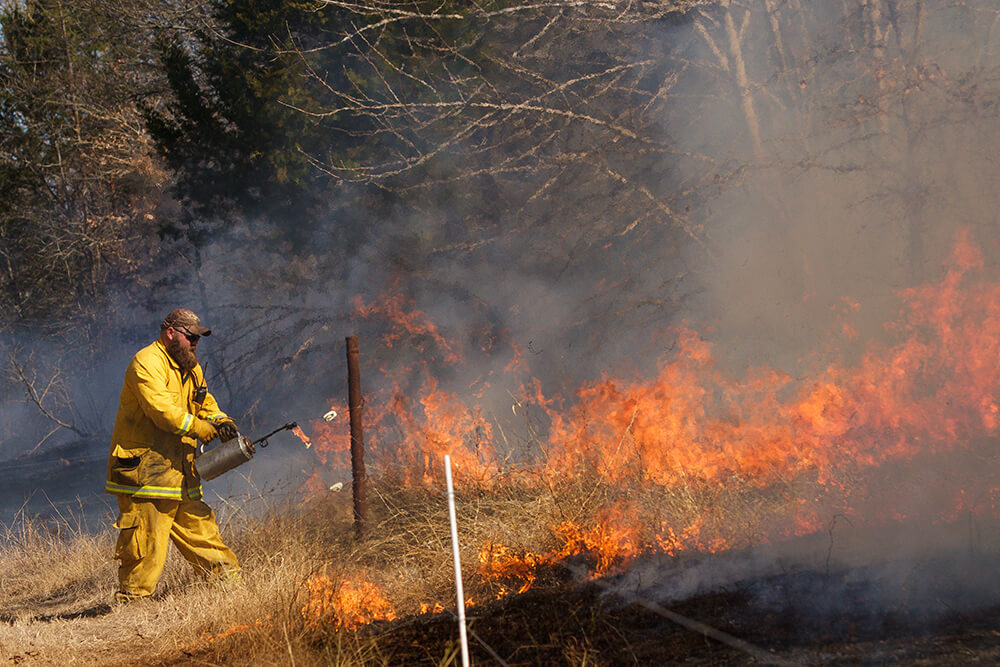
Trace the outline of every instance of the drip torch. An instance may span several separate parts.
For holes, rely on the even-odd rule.
[[[267,448],[270,437],[281,431],[295,429],[298,425],[294,422],[290,422],[253,441],[239,433],[233,438],[199,454],[194,461],[196,469],[202,479],[211,480],[232,469],[252,459],[255,453],[255,447]]]

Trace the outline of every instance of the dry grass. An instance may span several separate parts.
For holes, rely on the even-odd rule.
[[[114,590],[114,567],[107,557],[114,541],[108,533],[96,535],[86,532],[82,523],[65,518],[41,522],[21,514],[11,526],[5,527],[0,537],[3,550],[0,559],[0,599],[4,600],[1,617],[9,622],[55,617],[81,607],[94,606],[108,599]]]
[[[393,664],[393,629],[419,618],[424,609],[455,609],[455,598],[447,504],[442,490],[386,488],[374,482],[370,495],[371,513],[368,539],[358,544],[354,539],[350,493],[334,493],[292,506],[247,510],[262,503],[261,497],[217,504],[227,541],[242,560],[244,581],[220,587],[199,580],[173,548],[155,597],[149,601],[121,607],[109,605],[116,581],[111,527],[94,535],[65,520],[53,523],[22,516],[5,534],[0,559],[0,645],[4,659],[52,664],[124,665],[129,664]],[[466,597],[479,607],[517,591],[529,570],[539,586],[565,581],[572,575],[558,563],[571,558],[575,567],[612,569],[643,553],[662,548],[664,534],[698,524],[700,533],[683,546],[695,549],[723,539],[731,547],[759,542],[775,516],[787,516],[800,489],[780,484],[764,491],[734,478],[733,484],[665,489],[642,484],[642,480],[611,486],[592,479],[578,478],[548,485],[514,480],[458,494],[458,518]],[[342,585],[373,585],[390,606],[396,622],[345,628],[333,607],[332,590]],[[480,575],[479,557],[485,545],[497,545],[508,559],[523,559],[523,568],[487,579]],[[563,646],[567,664],[586,664],[592,651],[586,637],[576,637]],[[454,656],[454,643],[428,645],[420,661],[442,665]],[[597,554],[601,540],[611,555]]]

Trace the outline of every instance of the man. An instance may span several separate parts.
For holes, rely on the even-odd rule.
[[[175,308],[161,323],[159,339],[137,353],[127,368],[114,427],[107,470],[106,491],[117,495],[119,515],[115,525],[120,530],[114,557],[120,561],[118,602],[123,602],[152,596],[163,568],[170,540],[199,573],[225,580],[239,578],[239,567],[235,555],[222,541],[213,512],[202,500],[201,481],[193,464],[197,439],[205,443],[218,436],[224,442],[238,435],[236,424],[221,409],[208,391],[196,353],[199,337],[212,334],[193,311]]]

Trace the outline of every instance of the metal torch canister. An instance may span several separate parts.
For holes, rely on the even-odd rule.
[[[196,470],[203,480],[211,480],[232,469],[252,459],[255,452],[254,443],[243,435],[238,435],[228,441],[220,444],[196,457],[194,462]]]

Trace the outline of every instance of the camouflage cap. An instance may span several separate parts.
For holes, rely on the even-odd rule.
[[[188,309],[179,308],[171,311],[166,317],[161,324],[161,331],[170,327],[181,328],[192,334],[202,336],[207,336],[211,335],[211,330],[203,326],[198,316],[192,311]]]

